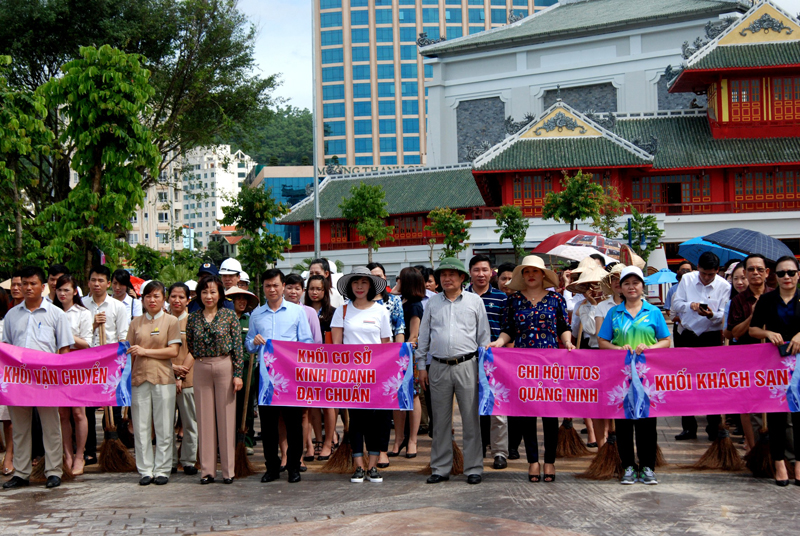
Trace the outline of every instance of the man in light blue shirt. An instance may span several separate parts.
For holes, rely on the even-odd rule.
[[[285,276],[279,269],[269,269],[262,275],[263,287],[267,303],[257,308],[251,313],[248,334],[244,344],[248,352],[257,353],[267,340],[313,343],[313,338],[306,314],[302,306],[284,300]],[[286,429],[288,446],[285,463],[290,483],[300,482],[300,464],[303,453],[303,443],[302,422],[304,407],[272,406],[259,406],[259,413],[262,425],[262,440],[267,470],[260,481],[267,482],[278,480],[280,474],[281,460],[277,453],[279,441],[278,430],[279,419],[282,414]]]

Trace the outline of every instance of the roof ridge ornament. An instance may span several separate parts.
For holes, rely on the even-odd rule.
[[[598,116],[596,110],[587,110],[584,114],[585,117],[605,129],[610,131],[615,129],[617,119],[616,115],[612,112],[608,112],[607,118],[602,118]]]
[[[514,121],[512,116],[508,116],[505,121],[505,126],[506,134],[513,135],[522,130],[526,126],[535,120],[536,116],[529,112],[524,116],[522,121],[516,122]]]
[[[472,162],[480,156],[490,150],[494,146],[486,140],[482,140],[475,145],[469,144],[465,146],[466,153],[466,157],[468,161]]]
[[[753,35],[763,30],[767,35],[771,30],[780,33],[783,29],[787,30],[786,36],[792,34],[793,30],[789,27],[783,24],[783,22],[776,19],[767,13],[765,13],[758,19],[754,21],[747,27],[740,31],[740,35],[745,36],[749,30]]]
[[[649,134],[650,142],[645,142],[639,139],[640,138],[635,138],[631,143],[642,150],[654,156],[658,153],[658,139],[655,135]]]
[[[534,135],[541,136],[540,129],[549,132],[556,130],[561,133],[565,128],[568,130],[573,131],[577,129],[580,134],[584,134],[588,131],[573,118],[568,116],[561,111],[560,111],[534,130]]]
[[[525,17],[521,15],[518,16],[514,14],[514,12],[513,8],[508,10],[508,24],[512,24],[521,20]]]
[[[417,44],[420,48],[435,44],[446,41],[446,37],[440,37],[439,39],[435,40],[428,38],[427,32],[420,32],[417,40]]]

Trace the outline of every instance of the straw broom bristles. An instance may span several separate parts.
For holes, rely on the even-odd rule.
[[[352,449],[349,438],[349,412],[345,409],[342,414],[342,420],[344,425],[342,437],[340,437],[339,446],[320,469],[320,473],[347,474],[355,470],[355,465],[352,456]],[[330,432],[326,430],[326,434],[335,432],[333,430]]]
[[[561,425],[558,430],[558,439],[556,453],[556,458],[575,458],[589,455],[591,452],[587,448],[574,428],[573,419],[564,418]]]
[[[616,436],[614,426],[614,422],[612,419],[611,427],[606,443],[598,450],[597,454],[586,471],[575,476],[579,478],[594,480],[607,480],[620,477],[622,473],[621,459],[620,459],[618,447],[616,443]]]
[[[42,457],[34,463],[30,477],[30,482],[40,483],[45,482],[47,478],[45,474],[45,458]],[[61,481],[67,481],[74,480],[75,477],[69,464],[63,461],[62,466],[62,472]]]
[[[668,465],[668,463],[665,459],[661,448],[658,444],[656,450],[656,457],[655,466],[656,468],[661,467]]]
[[[774,469],[774,463],[771,455],[769,441],[769,436],[766,413],[762,413],[762,425],[759,431],[759,436],[755,446],[745,455],[744,460],[746,466],[756,478],[774,478],[775,474]]]
[[[453,438],[452,443],[453,456],[452,465],[450,474],[454,476],[463,474],[464,468],[464,460],[462,451],[455,440]],[[420,471],[420,474],[427,475],[431,475],[432,473],[430,462]]]
[[[710,446],[697,462],[691,466],[693,469],[698,470],[710,469],[728,471],[741,471],[746,467],[744,462],[730,438],[729,432],[725,424],[725,419],[723,414],[718,431],[717,436]]]
[[[104,436],[104,440],[100,450],[98,462],[101,470],[105,472],[132,472],[136,471],[136,465],[135,460],[128,450],[119,438],[116,427],[114,423],[112,410],[107,407],[104,410],[107,429]]]

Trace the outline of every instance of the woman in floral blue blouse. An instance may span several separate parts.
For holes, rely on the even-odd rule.
[[[574,349],[571,339],[570,325],[567,319],[566,303],[562,295],[547,289],[558,285],[558,279],[555,272],[546,268],[542,259],[536,256],[528,256],[515,268],[511,281],[506,285],[517,292],[508,298],[501,335],[489,346],[500,348],[514,341],[514,348],[558,348],[559,339],[568,350]],[[525,443],[527,460],[529,464],[528,474],[530,482],[540,482],[539,455],[537,437],[537,417],[509,417],[509,426],[514,426],[521,430]],[[553,417],[542,417],[545,447],[544,482],[555,482],[555,460],[558,436],[558,419]]]

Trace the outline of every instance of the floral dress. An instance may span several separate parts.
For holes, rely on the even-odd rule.
[[[559,339],[561,334],[566,331],[570,331],[570,326],[567,320],[566,302],[562,296],[552,291],[548,292],[537,304],[532,304],[521,292],[517,292],[508,298],[503,321],[502,331],[510,336],[514,342],[516,348],[558,348]]]
[[[392,328],[393,336],[395,337],[400,334],[404,334],[406,330],[403,311],[402,300],[399,296],[390,294],[388,304],[382,298],[375,301],[384,306],[390,314],[390,321]]]

